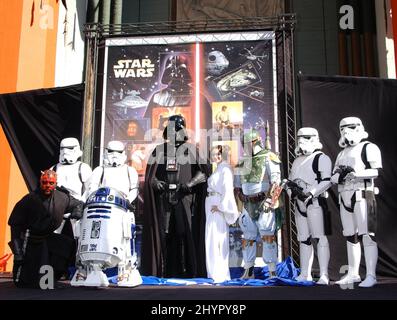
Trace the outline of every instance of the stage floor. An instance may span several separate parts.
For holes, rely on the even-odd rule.
[[[0,280],[0,300],[153,300],[203,300],[207,301],[214,300],[233,300],[237,301],[248,300],[361,300],[397,300],[397,279],[380,278],[377,286],[368,289],[358,288],[357,286],[352,290],[342,290],[338,285],[306,287],[231,287],[209,286],[187,286],[181,287],[159,286],[142,286],[135,288],[123,288],[111,287],[98,289],[96,288],[79,288],[71,287],[68,282],[60,282],[55,290],[19,289],[15,287],[10,279],[4,278]]]

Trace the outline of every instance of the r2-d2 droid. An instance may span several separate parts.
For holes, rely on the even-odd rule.
[[[137,259],[135,250],[134,235],[135,225],[130,222],[134,220],[133,214],[129,209],[129,203],[124,194],[112,188],[100,188],[88,197],[81,222],[81,233],[79,253],[82,264],[87,271],[87,276],[84,282],[78,284],[85,286],[109,286],[109,281],[102,270],[118,266],[117,286],[134,287],[142,284],[142,279],[137,268]]]

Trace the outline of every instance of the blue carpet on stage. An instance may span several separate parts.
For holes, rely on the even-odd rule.
[[[313,282],[298,282],[294,280],[299,274],[299,269],[296,268],[291,258],[288,258],[277,265],[277,273],[278,277],[269,279],[268,267],[258,268],[254,268],[255,279],[243,280],[238,278],[243,274],[244,270],[243,268],[231,268],[230,271],[232,280],[221,283],[216,283],[211,279],[198,278],[192,279],[169,279],[143,276],[143,285],[148,285],[152,286],[156,285],[163,286],[177,286],[200,285],[234,286],[312,286],[316,284]],[[106,271],[110,283],[117,283],[117,267]]]

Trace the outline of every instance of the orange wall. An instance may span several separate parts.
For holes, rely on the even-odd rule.
[[[10,92],[14,92],[16,88],[17,78],[19,47],[21,25],[22,1],[10,1],[0,0],[0,75],[0,93]]]
[[[59,6],[60,0],[20,0],[14,1],[0,0],[0,93],[14,92],[54,86],[55,74],[56,46]],[[27,191],[26,185],[2,129],[0,129],[0,199],[7,199],[0,202],[0,256],[9,251],[7,244],[9,240],[9,229],[7,225],[7,221],[10,213],[15,204]]]
[[[16,92],[18,70],[19,50],[21,23],[21,17],[23,5],[21,1],[8,1],[0,0],[0,89],[0,93],[12,92]],[[0,161],[0,199],[4,199],[0,204],[0,257],[9,250],[7,246],[7,239],[6,235],[7,231],[8,209],[9,205],[8,198],[10,182],[10,176],[11,162],[13,157],[8,143],[5,136],[2,128],[0,128],[0,150],[1,154]],[[21,189],[26,190],[25,187]]]

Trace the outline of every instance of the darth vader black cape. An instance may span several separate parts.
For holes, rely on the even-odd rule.
[[[206,277],[205,252],[205,203],[207,183],[202,183],[194,187],[191,194],[180,194],[179,202],[173,209],[175,213],[171,215],[168,234],[165,233],[164,223],[166,194],[154,190],[151,183],[155,177],[159,180],[166,181],[166,169],[163,155],[167,153],[167,143],[155,147],[146,169],[144,193],[144,204],[142,256],[141,271],[143,275],[162,277],[179,277],[183,278]],[[180,164],[179,184],[189,183],[199,170],[208,177],[209,169],[208,165],[199,160],[197,148],[191,144],[186,143],[182,145],[185,155],[194,160],[190,163]],[[178,239],[175,217],[181,217],[185,231],[182,237],[184,245],[184,256],[176,255]]]

